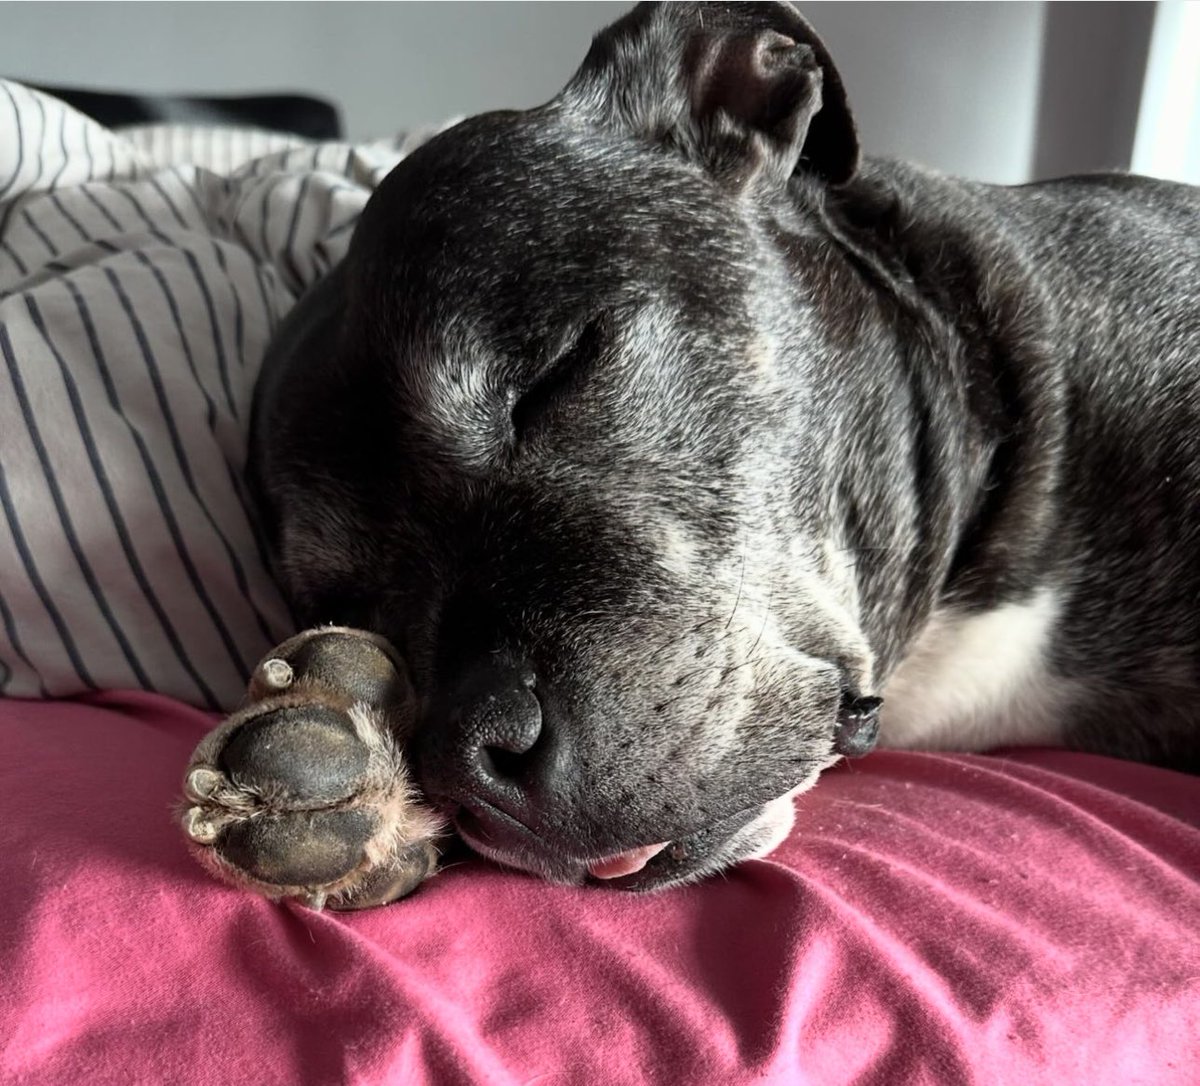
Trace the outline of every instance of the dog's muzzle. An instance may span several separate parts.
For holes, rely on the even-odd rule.
[[[744,825],[755,812],[724,820],[721,826],[672,841],[632,842],[628,848],[599,855],[579,855],[581,849],[546,840],[535,828],[543,826],[556,798],[577,788],[576,771],[569,748],[542,711],[534,668],[522,662],[502,661],[491,655],[466,671],[416,740],[416,765],[427,797],[454,825],[460,836],[473,850],[496,861],[563,882],[580,883],[589,878],[635,890],[678,881],[682,869],[697,864],[719,839]]]

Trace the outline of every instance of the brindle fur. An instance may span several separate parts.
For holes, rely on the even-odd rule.
[[[1069,744],[1194,770],[1200,765],[1197,536],[1200,531],[1200,199],[1193,188],[1117,175],[1005,188],[952,179],[906,164],[859,159],[853,126],[835,70],[809,26],[786,4],[643,5],[597,38],[579,74],[544,108],[472,117],[421,147],[383,182],[365,210],[346,261],[295,308],[268,357],[255,414],[252,470],[285,585],[302,626],[331,621],[376,630],[408,660],[421,708],[414,754],[422,787],[447,813],[469,821],[503,859],[566,882],[582,879],[587,860],[658,840],[677,843],[619,886],[657,887],[716,870],[761,845],[763,805],[812,781],[834,759],[834,722],[843,696],[879,694],[934,611],[980,612],[1051,587],[1063,601],[1043,681],[1055,687]],[[473,760],[489,739],[456,699],[480,666],[530,674],[543,723],[535,746],[481,775]]]

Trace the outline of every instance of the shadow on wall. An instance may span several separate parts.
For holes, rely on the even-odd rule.
[[[1131,165],[1138,111],[1154,21],[1156,3],[1090,3],[1046,4],[1036,138],[1032,178],[1041,179],[1085,171],[1127,169]]]

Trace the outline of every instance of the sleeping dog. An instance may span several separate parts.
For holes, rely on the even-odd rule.
[[[1014,743],[1059,744],[1196,771],[1200,749],[1200,191],[1130,176],[1090,176],[1008,189],[948,178],[910,165],[862,159],[841,79],[811,27],[786,4],[644,4],[598,36],[577,74],[547,106],[470,118],[414,152],[374,192],[343,264],[296,306],[272,347],[257,394],[251,469],[283,583],[303,627],[338,624],[292,641],[260,666],[247,706],[202,745],[188,771],[186,829],[213,870],[272,895],[352,907],[386,902],[414,887],[435,862],[426,840],[444,823],[481,854],[557,881],[653,890],[697,878],[773,848],[791,827],[792,798],[838,758],[886,745],[974,750]]]

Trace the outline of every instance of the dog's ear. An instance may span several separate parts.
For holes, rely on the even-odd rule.
[[[799,169],[836,186],[849,181],[857,169],[859,153],[857,134],[840,77],[822,41],[789,3],[645,3],[596,36],[586,60],[556,101],[596,121],[670,146],[703,163],[721,182],[739,190],[758,178],[783,184]]]

